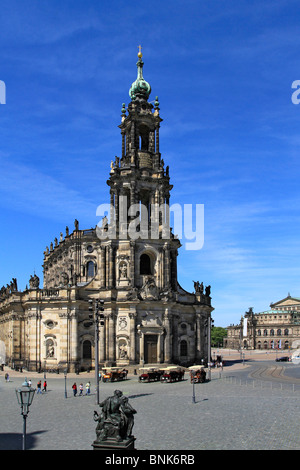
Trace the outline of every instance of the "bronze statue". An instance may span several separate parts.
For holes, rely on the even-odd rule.
[[[98,422],[96,429],[96,443],[100,443],[107,440],[114,441],[116,444],[129,439],[133,439],[132,430],[134,423],[134,415],[137,411],[128,403],[128,398],[123,396],[123,393],[119,390],[115,390],[113,396],[107,398],[99,404],[101,411],[100,416],[97,411],[94,411],[94,421]]]

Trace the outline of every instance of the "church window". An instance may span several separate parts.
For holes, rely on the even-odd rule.
[[[95,266],[93,262],[94,261],[89,261],[87,264],[87,268],[86,270],[87,274],[87,278],[90,278],[94,277],[95,273]]]
[[[274,329],[271,329],[270,332],[270,336],[274,336]]]
[[[188,347],[187,342],[186,340],[182,340],[180,344],[180,356],[187,356],[188,354]]]
[[[287,336],[288,336],[289,332],[289,330],[287,329],[284,330],[284,335]]]
[[[281,336],[281,329],[278,329],[277,331],[277,335],[280,336]]]
[[[91,355],[92,350],[91,346],[91,342],[89,340],[85,340],[83,343],[83,354],[82,352],[83,359],[91,359],[92,356]]]
[[[151,262],[150,257],[146,254],[142,254],[140,258],[140,274],[143,275],[150,275],[152,274],[151,269]]]

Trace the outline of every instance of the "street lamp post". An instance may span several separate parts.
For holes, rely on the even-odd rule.
[[[21,408],[21,413],[23,416],[23,429],[22,446],[22,450],[26,450],[26,420],[29,412],[29,408],[32,403],[35,391],[28,383],[26,377],[25,380],[21,387],[18,389],[16,389],[16,393],[18,402]]]
[[[65,386],[65,398],[67,398],[67,386],[66,382],[67,376],[67,369],[64,369]]]
[[[211,380],[211,319],[210,314],[207,319],[207,343],[208,351],[207,349],[208,361],[208,380]]]
[[[191,372],[191,376],[193,389],[192,402],[195,403],[195,372],[193,369]]]
[[[96,404],[100,405],[99,404],[99,325],[102,326],[104,325],[104,314],[99,312],[104,312],[104,300],[95,301],[94,306],[93,305],[93,300],[89,300],[90,305],[89,308],[90,313],[89,314],[90,319],[94,320],[95,326],[95,370],[96,392]]]

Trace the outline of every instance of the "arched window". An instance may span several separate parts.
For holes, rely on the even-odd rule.
[[[287,336],[289,335],[289,330],[287,329],[284,330],[284,335]]]
[[[182,340],[180,344],[180,356],[187,356],[188,354],[188,347],[187,342],[186,340]]]
[[[140,258],[140,274],[143,275],[150,275],[152,274],[151,269],[151,262],[150,257],[146,254],[142,254]]]
[[[91,353],[92,351],[91,342],[89,340],[85,340],[83,343],[83,359],[91,359],[92,357]]]
[[[139,142],[139,148],[143,151],[148,151],[149,149],[149,128],[146,126],[142,124],[139,128],[140,137]]]
[[[277,335],[280,336],[281,336],[282,332],[281,333],[281,329],[278,329],[277,331]]]
[[[257,335],[260,336],[261,336],[261,332],[260,328],[257,332]]]
[[[263,335],[266,336],[267,336],[267,332],[266,328],[263,332]]]
[[[271,329],[270,332],[270,336],[274,336],[274,329]]]
[[[87,271],[86,269],[87,274],[87,278],[91,278],[94,277],[95,273],[95,266],[93,261],[89,261],[87,264]]]

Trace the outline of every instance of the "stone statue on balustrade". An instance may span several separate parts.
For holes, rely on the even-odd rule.
[[[29,281],[30,290],[31,289],[37,289],[39,288],[40,280],[39,278],[35,273],[33,277],[31,274]]]

